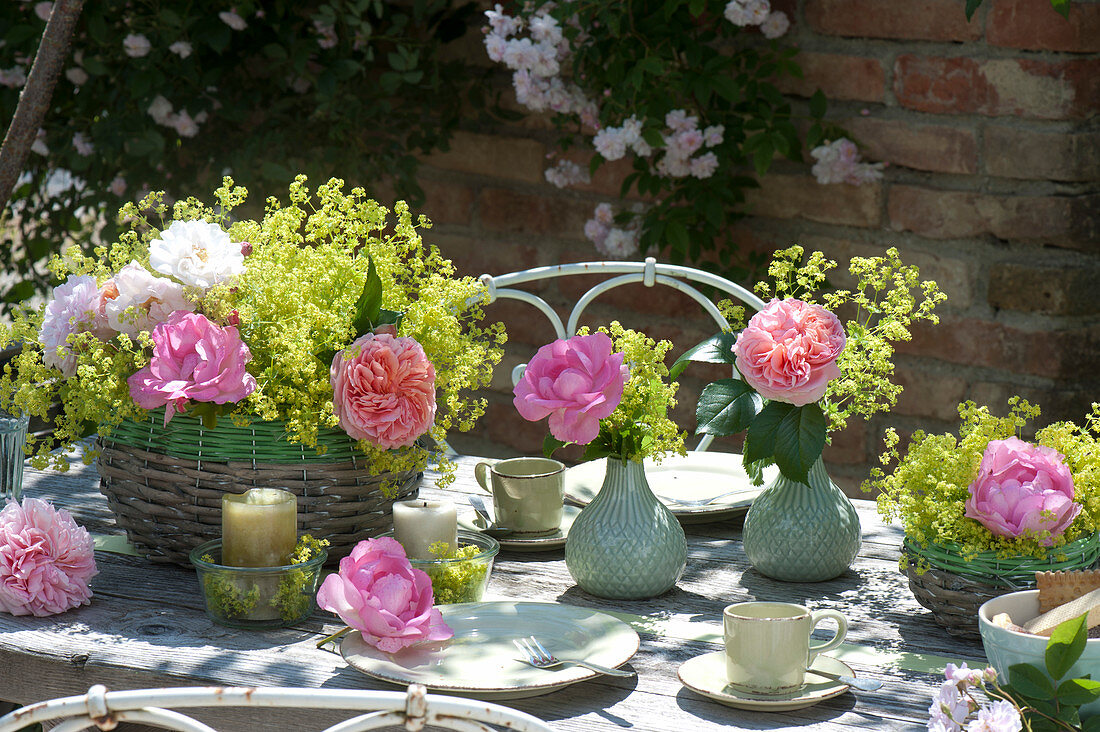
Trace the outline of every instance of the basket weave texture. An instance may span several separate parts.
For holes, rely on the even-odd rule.
[[[156,411],[144,422],[126,421],[98,440],[100,489],[130,541],[152,560],[190,566],[188,552],[203,542],[221,537],[221,501],[223,493],[241,493],[253,487],[278,488],[292,492],[298,499],[298,532],[329,540],[329,562],[347,555],[357,542],[392,529],[392,502],[415,496],[419,489],[420,473],[373,474],[367,459],[354,448],[354,442],[340,430],[323,430],[317,441],[329,449],[321,456],[314,448],[287,441],[285,425],[280,422],[257,422],[242,428],[223,418],[213,430],[204,429],[199,420],[179,414],[164,428],[162,412]],[[396,494],[390,499],[381,492],[382,483],[396,484]]]
[[[1006,593],[1035,588],[1034,572],[1087,569],[1094,567],[1100,557],[1100,536],[1092,534],[1051,551],[1047,557],[998,558],[995,552],[981,552],[968,561],[964,559],[955,546],[933,543],[922,545],[906,536],[902,551],[909,556],[909,564],[905,571],[912,592],[920,604],[931,611],[936,622],[954,636],[979,641],[978,608],[988,600]],[[919,574],[914,567],[919,560],[931,567]]]

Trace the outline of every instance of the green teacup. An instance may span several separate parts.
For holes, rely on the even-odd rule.
[[[493,495],[495,524],[518,534],[534,534],[554,532],[560,528],[563,511],[564,487],[563,475],[566,465],[556,460],[538,457],[522,457],[504,460],[494,463],[479,462],[475,467],[475,477],[480,486]]]

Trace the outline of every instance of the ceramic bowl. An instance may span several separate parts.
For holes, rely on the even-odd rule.
[[[1038,590],[1027,590],[999,596],[984,603],[979,609],[979,627],[986,656],[998,673],[999,679],[1006,682],[1010,680],[1009,667],[1019,663],[1029,663],[1045,670],[1045,654],[1048,638],[1013,631],[994,625],[990,619],[1001,613],[1008,613],[1014,623],[1021,625],[1039,615]],[[1100,638],[1087,640],[1084,652],[1065,678],[1077,678],[1089,673],[1093,679],[1100,678]],[[1100,701],[1082,707],[1082,712],[1089,717],[1100,713]]]
[[[481,601],[489,581],[495,557],[501,548],[496,539],[485,534],[460,529],[457,533],[461,549],[473,545],[478,547],[478,552],[470,557],[451,559],[409,559],[413,567],[425,571],[432,580],[435,604],[448,604]],[[393,531],[380,535],[392,537]]]
[[[315,596],[323,565],[329,554],[324,550],[307,562],[277,567],[234,567],[221,564],[221,540],[217,539],[200,545],[191,551],[189,557],[197,572],[207,614],[217,623],[235,628],[258,629],[286,627],[309,616],[315,608]]]

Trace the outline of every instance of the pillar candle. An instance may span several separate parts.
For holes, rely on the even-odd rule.
[[[393,515],[395,538],[405,548],[407,556],[414,559],[431,559],[435,557],[429,549],[430,545],[437,542],[447,542],[451,551],[457,549],[457,510],[452,502],[437,500],[414,499],[393,503]]]
[[[277,489],[255,488],[240,494],[224,494],[222,501],[222,564],[227,566],[250,567],[264,567],[281,566],[287,564],[297,542],[296,512],[297,508],[295,496],[289,492]]]

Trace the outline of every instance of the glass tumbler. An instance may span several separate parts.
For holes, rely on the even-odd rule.
[[[29,418],[25,415],[16,415],[0,410],[0,509],[9,497],[20,502],[22,495],[22,486],[25,455],[24,448],[26,440]]]

